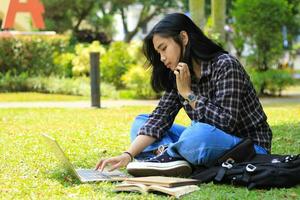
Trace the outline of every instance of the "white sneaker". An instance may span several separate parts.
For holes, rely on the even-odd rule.
[[[192,168],[188,162],[184,160],[172,157],[168,155],[166,151],[161,154],[147,161],[143,161],[137,162],[137,161],[129,163],[127,166],[127,169],[128,173],[134,176],[158,176],[156,175],[165,176],[178,176],[185,177],[189,176],[192,172]]]

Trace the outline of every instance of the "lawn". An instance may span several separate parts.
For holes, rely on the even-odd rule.
[[[89,98],[90,97],[82,96],[66,95],[54,94],[50,94],[31,92],[19,92],[15,93],[0,93],[0,102],[29,102],[48,101],[73,101],[88,100]]]
[[[154,194],[143,195],[113,192],[114,184],[110,183],[81,184],[63,171],[56,159],[48,150],[40,134],[47,133],[57,139],[73,163],[79,167],[94,167],[99,158],[116,155],[125,150],[129,143],[128,135],[131,123],[136,115],[142,112],[148,113],[154,108],[150,106],[134,106],[127,107],[103,109],[37,108],[10,108],[0,109],[0,147],[1,151],[0,164],[0,199],[127,199],[168,199],[168,197]],[[273,144],[273,153],[299,153],[300,139],[300,102],[279,106],[265,105],[265,110],[274,133]],[[300,199],[300,186],[289,189],[255,190],[249,191],[245,188],[210,184],[200,184],[200,190],[184,197],[183,199],[270,199]],[[189,121],[185,114],[181,111],[175,122],[188,125]]]

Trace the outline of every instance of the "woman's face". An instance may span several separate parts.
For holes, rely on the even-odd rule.
[[[155,49],[160,55],[160,59],[164,64],[166,67],[173,71],[175,70],[175,68],[179,62],[179,60],[181,56],[181,49],[180,45],[175,42],[173,38],[169,37],[163,37],[157,34],[154,34],[153,39],[153,44]]]

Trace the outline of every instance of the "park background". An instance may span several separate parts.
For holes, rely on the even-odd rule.
[[[150,199],[167,197],[153,195],[119,194],[113,193],[113,183],[80,184],[66,173],[61,168],[45,146],[40,134],[47,133],[55,137],[62,145],[73,163],[80,167],[93,167],[99,158],[116,155],[125,150],[129,144],[130,125],[136,115],[151,112],[161,94],[154,93],[150,86],[150,71],[145,65],[145,59],[141,51],[142,39],[158,20],[167,13],[182,12],[191,17],[209,37],[221,44],[230,52],[241,60],[250,77],[261,100],[274,134],[273,143],[273,153],[290,154],[299,153],[300,139],[300,44],[299,40],[300,14],[300,0],[195,0],[168,0],[164,1],[154,0],[145,1],[141,0],[85,0],[43,0],[45,10],[44,17],[46,28],[41,31],[32,26],[30,15],[22,14],[17,18],[14,29],[1,31],[0,38],[0,145],[1,152],[0,177],[0,198],[5,199],[67,199],[71,198],[80,199]],[[244,188],[237,188],[230,186],[216,186],[212,184],[202,184],[200,191],[186,197],[194,199],[242,199],[300,199],[300,186],[290,189],[279,189],[248,191]],[[89,52],[100,52],[100,82],[101,99],[107,105],[100,109],[90,109],[90,75]],[[177,123],[186,125],[190,123],[182,110],[176,119]],[[9,0],[1,0],[0,17],[3,21]]]

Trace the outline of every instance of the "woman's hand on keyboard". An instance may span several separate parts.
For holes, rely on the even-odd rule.
[[[113,171],[114,170],[122,167],[126,167],[131,160],[131,159],[130,155],[123,153],[121,155],[105,159],[101,159],[97,164],[95,170],[98,170],[103,171],[104,168],[108,165],[112,166],[111,167],[109,170],[109,171]]]

